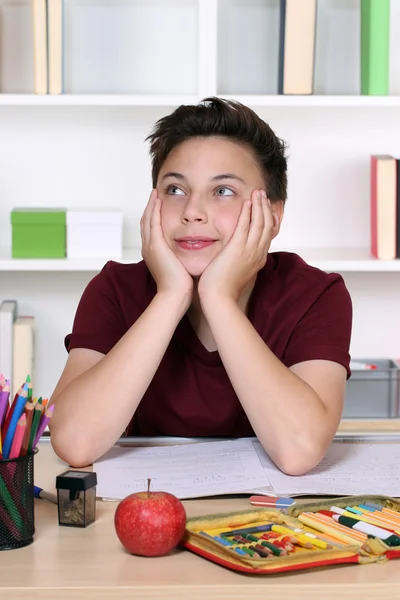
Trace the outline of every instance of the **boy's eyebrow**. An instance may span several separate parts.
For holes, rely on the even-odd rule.
[[[186,179],[184,175],[180,173],[176,172],[166,172],[162,178],[162,180],[163,180],[167,178],[172,177],[182,180]]]
[[[232,173],[228,173],[224,174],[221,174],[216,176],[211,179],[214,181],[219,181],[225,179],[234,179],[239,181],[244,184],[245,184],[245,181],[240,177]]]
[[[239,181],[245,185],[245,181],[240,177],[232,173],[226,173],[224,174],[220,174],[215,176],[210,180],[215,181],[220,181],[226,179],[234,179]],[[176,172],[167,172],[162,178],[162,180],[171,177],[181,180],[185,180],[186,179],[184,175],[180,173]]]

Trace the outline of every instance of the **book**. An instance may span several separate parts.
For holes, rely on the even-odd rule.
[[[390,20],[390,0],[361,0],[361,95],[388,95],[389,91],[389,60]]]
[[[6,378],[11,378],[13,366],[13,328],[14,322],[17,317],[17,313],[18,305],[16,300],[9,299],[11,300],[4,300],[0,307],[0,373],[3,373]]]
[[[48,90],[48,65],[47,54],[48,50],[47,41],[47,4],[46,0],[33,0],[32,8],[33,28],[33,47],[34,69],[34,94],[47,94]]]
[[[49,0],[47,6],[47,19],[48,41],[48,67],[49,89],[49,94],[61,94],[63,91],[63,0]]]
[[[278,78],[278,94],[313,94],[313,88],[315,53],[316,12],[317,6],[317,0],[281,0],[280,5],[279,63]]]
[[[397,473],[397,466],[400,460],[400,444],[372,444],[348,442],[333,442],[319,465],[303,476],[292,476],[284,474],[271,460],[259,442],[245,439],[152,447],[124,447],[115,446],[92,465],[98,477],[97,495],[104,499],[119,500],[133,493],[147,490],[147,478],[151,478],[151,489],[172,493],[182,499],[231,494],[260,494],[268,496],[325,495],[383,494],[393,496],[400,496],[400,483]]]
[[[373,155],[371,158],[371,176],[370,199],[371,225],[371,254],[375,257],[380,259],[389,260],[396,258],[396,241],[397,233],[396,229],[397,195],[397,162],[395,158],[389,155]]]
[[[35,318],[32,316],[20,316],[15,320],[13,330],[13,367],[11,380],[12,388],[12,396],[13,398],[26,379],[29,374],[33,385],[34,381],[34,336]]]

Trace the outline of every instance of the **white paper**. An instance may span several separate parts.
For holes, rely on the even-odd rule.
[[[319,465],[307,474],[302,476],[288,476],[281,472],[269,458],[259,443],[255,442],[259,456],[262,457],[262,464],[275,492],[278,496],[307,494],[314,495],[349,495],[374,494],[400,497],[400,444],[375,443],[375,444],[344,442],[332,443],[326,455]]]
[[[151,477],[151,490],[169,492],[181,499],[218,495],[240,493],[262,486],[271,489],[269,480],[251,440],[235,440],[231,441],[209,442],[187,445],[140,448],[114,447],[93,465],[98,478],[97,495],[104,498],[121,499],[132,493],[147,490],[147,479]]]

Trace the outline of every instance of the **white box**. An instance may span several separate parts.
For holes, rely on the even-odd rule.
[[[84,209],[75,209],[67,210],[66,219],[67,257],[72,259],[83,258],[96,258],[119,259],[122,257],[122,234],[123,214],[121,210],[115,209],[94,209],[86,208]]]

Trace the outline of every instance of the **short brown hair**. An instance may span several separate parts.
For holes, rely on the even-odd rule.
[[[198,105],[181,105],[173,112],[157,121],[152,132],[145,140],[150,140],[150,153],[152,161],[152,178],[153,188],[156,187],[159,173],[162,166],[172,149],[181,143],[193,137],[206,137],[213,136],[224,137],[243,145],[252,150],[263,172],[267,194],[271,201],[286,201],[287,193],[287,162],[285,154],[286,146],[285,142],[276,136],[268,124],[264,121],[250,108],[238,102],[215,97],[203,99]]]

